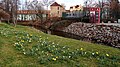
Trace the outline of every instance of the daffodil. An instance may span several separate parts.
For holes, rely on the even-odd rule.
[[[25,51],[25,49],[22,50]]]
[[[83,48],[80,48],[80,50],[83,50]]]
[[[47,56],[49,55],[48,53]]]
[[[58,58],[58,56],[55,57]]]
[[[109,55],[110,54],[106,54],[107,58]]]
[[[32,34],[29,35],[32,36]]]
[[[56,44],[54,42],[51,44]]]
[[[71,56],[68,57],[71,58]]]
[[[25,51],[24,54],[26,54]]]
[[[55,47],[55,45],[52,46]]]
[[[92,53],[93,56],[95,53]]]
[[[17,44],[19,43],[14,43]]]
[[[37,47],[36,50],[38,51]]]
[[[41,45],[43,46],[45,44],[42,43]]]
[[[65,56],[62,57],[65,58]]]
[[[26,35],[29,36],[29,34]]]
[[[96,54],[99,54],[97,51]]]
[[[20,44],[21,47],[24,47],[22,46],[24,45]]]
[[[87,54],[87,52],[84,53]]]
[[[30,43],[33,41],[29,40],[29,44]]]
[[[19,45],[18,43],[15,43],[14,46]]]
[[[56,61],[57,59],[56,58],[52,58],[52,60]]]
[[[24,40],[21,40],[21,42],[24,42]]]
[[[66,46],[62,47],[65,48],[65,47]]]

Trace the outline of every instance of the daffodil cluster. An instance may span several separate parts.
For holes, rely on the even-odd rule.
[[[24,55],[29,56],[37,56],[40,63],[42,64],[46,64],[50,62],[56,62],[69,61],[74,60],[80,57],[95,58],[101,63],[98,64],[108,63],[105,61],[101,61],[104,60],[109,60],[112,56],[109,54],[104,54],[104,55],[97,51],[96,52],[90,51],[85,51],[84,47],[82,47],[78,49],[71,49],[70,47],[66,46],[62,46],[58,44],[57,44],[54,42],[49,41],[49,40],[48,36],[47,38],[42,38],[42,36],[37,36],[27,33],[23,32],[25,33],[22,33],[22,36],[17,35],[17,42],[19,43],[16,43],[16,48],[18,49],[22,49],[20,50]],[[33,43],[31,42],[34,41],[37,43],[29,48],[28,44],[27,47],[25,44]],[[20,32],[19,34],[21,34]],[[116,60],[118,60],[117,58]],[[20,44],[21,43],[23,44]],[[22,45],[24,46],[21,46]]]
[[[14,34],[16,36],[13,36],[17,39],[16,40],[14,44],[15,49],[18,50],[18,51],[26,56],[32,56],[37,57],[37,61],[38,60],[40,64],[45,64],[57,62],[67,62],[72,63],[72,61],[76,61],[75,62],[78,63],[76,60],[80,57],[84,57],[89,58],[89,59],[94,58],[96,59],[99,66],[106,65],[110,66],[112,65],[116,66],[115,65],[120,62],[119,59],[120,61],[120,57],[116,56],[113,56],[107,53],[105,54],[100,53],[102,52],[96,51],[85,51],[87,50],[83,47],[77,49],[73,49],[68,46],[62,46],[54,42],[50,41],[50,40],[47,36],[46,38],[41,36],[34,35],[26,32],[20,31],[11,30],[9,29],[10,30],[6,29],[0,29],[0,36],[7,37],[12,37],[10,36]]]

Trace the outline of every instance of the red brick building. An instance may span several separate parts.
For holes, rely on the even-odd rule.
[[[42,15],[45,20],[46,17],[50,17],[50,11],[45,10],[43,11],[38,11],[40,12],[33,10],[18,10],[17,12],[18,16],[17,14],[17,20],[23,21],[36,20],[37,19],[36,14],[42,14]]]

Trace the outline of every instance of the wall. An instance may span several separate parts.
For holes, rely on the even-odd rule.
[[[51,6],[51,9],[50,14],[51,12],[51,17],[62,17],[62,13],[66,11],[65,10],[63,7],[59,6]],[[58,10],[58,8],[59,8],[59,9]]]
[[[20,21],[27,21],[36,20],[37,18],[35,14],[18,14],[17,16],[17,20]],[[43,20],[47,19],[46,18],[46,14],[42,14],[43,16]]]

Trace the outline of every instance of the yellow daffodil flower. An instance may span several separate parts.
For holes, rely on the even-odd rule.
[[[56,61],[57,59],[56,58],[52,58],[52,60]]]
[[[24,42],[24,40],[21,40],[21,42]]]
[[[58,58],[58,57],[59,56],[55,57]]]
[[[109,56],[109,54],[106,54],[106,56]]]
[[[32,36],[32,34],[29,35]]]
[[[97,51],[96,54],[99,54]]]
[[[26,54],[25,51],[24,54]]]
[[[80,48],[80,50],[83,50],[83,48]]]

